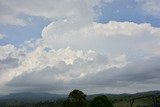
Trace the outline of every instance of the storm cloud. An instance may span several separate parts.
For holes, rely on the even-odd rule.
[[[160,67],[160,37],[159,12],[160,8],[159,3],[155,0],[132,0],[134,1],[123,0],[123,3],[118,0],[44,0],[1,0],[0,3],[0,94],[12,93],[13,92],[36,91],[56,93],[65,93],[75,88],[84,90],[87,93],[99,93],[97,92],[106,93],[122,93],[127,92],[131,93],[141,91],[145,91],[159,89]]]

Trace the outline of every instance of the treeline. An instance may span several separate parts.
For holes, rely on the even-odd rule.
[[[6,104],[0,105],[0,107],[113,107],[113,105],[105,95],[96,96],[92,101],[87,101],[86,99],[86,95],[81,91],[77,89],[73,90],[73,91],[69,93],[68,98],[65,100],[61,100],[49,101],[49,100],[47,101],[35,103],[28,103],[13,101],[15,102],[10,102]]]
[[[10,99],[0,100],[0,107],[114,107],[129,107],[130,105],[130,100],[134,98],[137,98],[142,97],[142,99],[135,100],[133,106],[134,107],[150,105],[153,105],[154,101],[153,101],[152,97],[144,97],[147,96],[155,96],[158,107],[160,106],[160,92],[158,91],[149,92],[145,92],[133,94],[114,94],[98,95],[100,94],[94,95],[86,95],[81,91],[77,89],[75,89],[69,93],[68,98],[67,96],[63,97],[57,97],[56,101],[55,99],[50,100],[52,99],[46,101],[42,100],[38,102],[37,101],[29,102],[26,100]],[[57,99],[59,98],[59,100]],[[31,99],[29,100],[31,101]]]
[[[73,91],[69,93],[69,95],[67,99],[63,101],[49,102],[51,101],[42,102],[35,104],[34,107],[113,107],[113,105],[109,99],[104,95],[100,95],[95,97],[92,101],[87,101],[86,99],[86,95],[81,91],[77,89],[73,90]]]
[[[94,101],[88,102],[87,103],[86,96],[82,91],[76,89],[71,92],[70,93],[68,97],[63,103],[62,107],[113,107],[113,104],[109,101],[107,97],[103,95],[95,97],[93,100]]]

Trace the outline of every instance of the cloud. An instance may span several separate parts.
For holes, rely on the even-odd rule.
[[[19,58],[24,57],[25,53],[25,50],[22,48],[18,48],[11,44],[9,44],[2,46],[1,44],[0,47],[0,60],[6,59],[10,57],[15,58]]]
[[[0,77],[0,82],[1,86],[0,90],[4,90],[5,86],[9,91],[13,90],[18,91],[36,91],[36,90],[40,91],[65,92],[65,91],[75,87],[88,90],[94,88],[96,93],[96,89],[104,89],[108,90],[112,88],[114,89],[114,92],[123,92],[124,88],[129,92],[135,92],[137,87],[140,85],[147,87],[144,89],[151,89],[144,81],[149,81],[151,85],[155,85],[154,88],[159,83],[151,84],[159,79],[153,75],[157,73],[155,69],[159,69],[157,63],[158,56],[153,60],[145,59],[147,55],[139,59],[137,57],[136,61],[142,59],[142,61],[134,62],[130,62],[127,54],[123,50],[128,49],[134,54],[140,50],[136,50],[132,49],[142,44],[148,44],[143,48],[145,49],[150,47],[146,46],[149,45],[154,41],[159,39],[159,28],[153,27],[149,24],[146,23],[142,24],[138,24],[131,22],[119,22],[111,21],[105,24],[102,24],[94,22],[84,26],[76,26],[80,23],[72,23],[66,20],[61,21],[53,22],[43,29],[42,34],[42,38],[37,40],[34,47],[32,42],[26,42],[26,46],[18,48],[11,44],[0,46],[0,60],[1,64],[5,70],[2,71]],[[113,53],[107,53],[104,47],[108,46],[115,49],[121,54]],[[105,50],[105,54],[95,48],[95,47],[102,43],[101,48],[97,47],[97,49]],[[108,44],[109,40],[113,45],[117,44],[115,48]],[[27,46],[29,46],[32,45],[33,50],[27,50]],[[143,79],[139,76],[144,74]],[[148,71],[155,71],[153,74]],[[118,38],[118,42],[113,41]],[[158,41],[153,45],[157,45]],[[117,90],[118,87],[122,90]],[[152,64],[156,66],[151,67]],[[133,46],[131,45],[133,41]],[[122,50],[117,50],[120,48]],[[144,40],[143,42],[140,40]]]
[[[66,20],[54,22],[45,27],[42,33],[42,39],[38,40],[38,44],[36,41],[36,46],[33,46],[34,49],[30,51],[26,51],[26,49],[16,47],[12,45],[6,45],[0,47],[1,57],[2,62],[6,62],[7,58],[17,58],[16,62],[10,63],[16,65],[18,60],[18,65],[10,69],[6,65],[6,72],[1,73],[1,77],[7,77],[5,79],[1,78],[1,84],[8,84],[9,87],[13,88],[17,87],[17,89],[24,89],[28,86],[27,90],[37,90],[41,87],[47,87],[41,90],[51,91],[52,88],[55,89],[65,86],[69,88],[69,86],[74,87],[79,87],[75,84],[83,84],[82,86],[86,85],[83,80],[87,80],[85,82],[92,85],[92,81],[87,79],[97,79],[97,84],[93,83],[94,86],[99,85],[102,87],[102,85],[108,85],[103,82],[109,83],[113,85],[111,81],[115,82],[114,86],[121,82],[127,83],[122,86],[132,83],[130,79],[134,79],[134,74],[130,71],[136,66],[130,68],[124,67],[128,62],[127,55],[122,51],[117,51],[122,54],[109,55],[101,54],[99,50],[94,51],[88,49],[95,49],[95,46],[102,42],[107,43],[108,38],[112,38],[108,40],[113,40],[116,38],[128,38],[122,43],[131,42],[130,40],[136,41],[140,39],[145,39],[149,41],[145,42],[149,45],[151,41],[158,40],[160,31],[159,28],[153,27],[149,24],[146,23],[142,24],[138,24],[131,22],[119,22],[111,21],[105,24],[102,24],[94,22],[89,25],[77,27],[77,23],[72,23]],[[138,47],[142,42],[138,43],[133,42],[133,48],[137,46]],[[137,70],[135,68],[136,72],[140,72],[144,73],[143,69]],[[129,45],[123,45],[119,48],[124,48]],[[113,81],[112,78],[121,79],[119,80]],[[40,83],[37,79],[42,78]],[[125,74],[127,78],[122,77]],[[23,79],[27,80],[24,82],[21,80]],[[119,46],[121,43],[116,42]],[[110,77],[104,77],[103,76],[107,75]],[[104,50],[103,47],[107,45],[103,45],[102,50]],[[138,79],[139,73],[136,75]],[[30,42],[25,45],[30,45]],[[105,72],[110,73],[105,75]],[[131,47],[128,48],[133,51]],[[61,84],[61,86],[55,86]],[[142,59],[144,58],[146,56],[143,56]],[[149,77],[146,76],[147,80]],[[86,50],[84,49],[88,46]],[[101,72],[102,74],[102,79],[101,76]],[[37,75],[37,78],[34,76]],[[129,77],[132,75],[133,77]],[[109,80],[105,79],[109,78]]]
[[[124,88],[129,92],[134,92],[141,88],[137,88],[140,84],[146,88],[143,90],[152,89],[147,85],[146,81],[150,82],[150,84],[157,88],[158,72],[157,70],[159,66],[158,57],[146,59],[145,60],[146,56],[142,56],[141,60],[136,58],[137,62],[129,62],[127,54],[123,51],[118,51],[120,54],[115,53],[110,55],[103,54],[98,50],[90,50],[103,41],[104,39],[104,43],[109,43],[105,40],[113,40],[116,38],[127,38],[124,43],[126,43],[129,39],[129,45],[130,43],[132,38],[133,42],[133,47],[139,46],[142,41],[134,43],[140,39],[147,40],[146,44],[150,45],[154,40],[158,40],[159,36],[159,28],[153,27],[149,24],[146,23],[142,24],[138,24],[131,22],[119,22],[111,21],[105,24],[93,23],[84,27],[76,27],[75,23],[71,23],[67,21],[62,21],[58,22],[54,22],[49,25],[43,30],[42,34],[42,38],[37,41],[35,46],[33,46],[33,50],[26,50],[26,47],[21,47],[19,48],[12,45],[8,45],[0,46],[0,54],[1,64],[5,70],[5,72],[3,71],[0,76],[1,86],[3,90],[6,86],[9,91],[13,90],[18,91],[47,91],[63,93],[68,90],[72,88],[78,88],[82,89],[87,90],[94,88],[93,92],[95,93],[97,89],[101,89],[112,90],[109,92],[123,92]],[[90,46],[86,50],[83,48],[77,46],[79,45]],[[123,45],[119,48],[126,48],[128,45]],[[30,42],[26,42],[26,45],[30,46]],[[115,42],[115,43],[119,45],[122,43]],[[102,50],[104,50],[103,47],[108,45],[103,45]],[[139,50],[134,50],[135,53]],[[129,49],[133,51],[130,46]],[[9,60],[8,66],[6,64]],[[153,73],[149,72],[153,70]],[[117,90],[118,87],[121,90]],[[140,76],[143,74],[143,77]]]
[[[56,48],[56,49],[60,48],[64,48],[68,46],[75,49],[79,49],[86,50],[91,49],[97,51],[109,50],[110,49],[114,54],[116,51],[125,52],[127,48],[129,51],[133,51],[140,50],[142,51],[148,48],[145,47],[148,46],[153,43],[150,42],[158,41],[152,46],[156,46],[159,39],[159,37],[160,29],[152,26],[148,23],[136,24],[138,23],[128,22],[120,22],[112,21],[103,24],[94,22],[84,27],[76,27],[79,25],[76,23],[72,23],[68,21],[62,21],[58,22],[53,22],[51,23],[43,29],[41,42],[39,44],[43,47]],[[151,53],[154,51],[148,50],[147,53]],[[126,46],[126,49],[122,48]],[[140,47],[144,47],[145,48],[140,48]]]
[[[98,89],[105,89],[107,90],[102,90],[102,92],[108,90],[108,93],[117,93],[128,92],[145,91],[152,90],[152,85],[155,89],[159,89],[159,78],[160,72],[159,57],[153,57],[148,59],[144,59],[133,63],[129,63],[125,66],[122,66],[118,68],[116,66],[108,68],[107,66],[108,66],[112,65],[107,57],[102,56],[97,54],[97,55],[92,56],[88,55],[92,58],[90,59],[83,59],[79,58],[75,60],[73,64],[67,64],[63,61],[60,61],[57,65],[53,66],[48,66],[40,70],[24,73],[23,74],[16,77],[11,81],[7,83],[7,86],[11,88],[15,88],[27,91],[29,90],[36,91],[41,91],[62,92],[62,93],[67,91],[73,88],[79,88],[84,90],[93,89],[91,88]],[[91,92],[95,93],[97,91],[93,90]],[[89,92],[87,91],[87,93],[91,93]]]
[[[86,86],[88,85],[92,87],[101,87],[101,89],[107,89],[105,90],[112,89],[107,92],[111,93],[119,93],[126,92],[133,93],[139,91],[158,90],[160,87],[159,88],[159,83],[160,71],[159,73],[160,68],[159,61],[160,57],[153,57],[148,59],[147,59],[131,63],[126,65],[126,66],[119,68],[113,68],[105,70],[96,74],[90,75],[88,75],[82,79],[75,79],[70,83],[76,85],[82,85]]]
[[[4,46],[0,46],[0,67],[1,71],[0,74],[4,72],[2,71],[5,71],[7,69],[13,68],[17,66],[18,66],[18,59],[14,56],[16,56],[15,53],[16,55],[15,51],[16,53],[16,48],[12,45],[8,45],[10,44]]]
[[[6,35],[0,33],[0,40],[6,38]]]
[[[1,60],[0,61],[0,69],[3,70],[3,68],[7,68],[8,69],[16,67],[20,64],[18,64],[18,59],[14,58],[9,58],[8,56],[8,58]]]
[[[100,23],[95,23],[97,22],[92,23],[89,25],[82,28],[77,28],[77,23],[73,23],[66,21],[68,22],[61,21],[63,22],[54,22],[50,24],[46,27],[45,27],[42,32],[42,36],[45,40],[45,38],[49,38],[50,36],[54,39],[58,39],[65,36],[71,37],[69,36],[76,37],[85,37],[92,36],[92,37],[96,36],[100,37],[101,36],[107,37],[112,36],[139,36],[148,35],[159,36],[158,34],[160,31],[160,29],[155,27],[153,27],[148,23],[139,24],[132,22],[121,22],[111,21],[107,23],[104,24]],[[135,32],[136,31],[138,32]]]
[[[12,6],[9,6],[2,2],[6,2],[4,1],[0,1],[0,22],[1,24],[10,25],[17,25],[26,26],[27,24],[27,22],[17,16],[19,15],[19,12],[12,8]]]
[[[85,77],[86,75],[95,74],[99,72],[104,69],[108,69],[114,67],[121,67],[126,65],[126,61],[125,58],[120,58],[118,59],[119,61],[117,62],[117,58],[122,55],[118,55],[114,57],[116,58],[110,59],[105,56],[102,55],[94,52],[95,51],[89,51],[85,52],[81,50],[73,50],[69,48],[65,48],[67,49],[51,50],[48,51],[44,50],[37,50],[37,52],[31,53],[26,56],[24,60],[20,63],[18,67],[7,71],[8,72],[4,72],[1,76],[5,76],[6,77],[6,81],[1,81],[1,83],[6,84],[8,84],[9,88],[7,89],[16,89],[18,90],[22,88],[25,92],[25,88],[29,90],[36,90],[51,91],[55,91],[51,89],[56,89],[60,87],[62,87],[68,84],[71,80],[75,79],[79,79]]]
[[[96,6],[101,6],[101,3],[105,3],[112,2],[112,0],[45,0],[47,1],[39,0],[26,1],[24,0],[19,1],[17,0],[2,0],[0,3],[0,23],[14,25],[26,25],[27,23],[22,17],[20,18],[21,15],[33,16],[37,16],[51,21],[51,23],[42,30],[41,38],[35,40],[27,41],[21,46],[16,46],[9,44],[0,47],[0,90],[15,91],[39,91],[64,92],[72,88],[78,88],[86,90],[91,90],[95,93],[99,90],[111,92],[122,92],[125,90],[128,92],[140,91],[143,86],[145,90],[155,89],[159,89],[159,69],[159,59],[160,51],[159,53],[160,28],[154,27],[147,23],[138,24],[133,22],[122,22],[110,21],[106,23],[101,23],[95,22],[96,17],[98,17],[93,8]],[[0,35],[1,39],[4,35]],[[157,12],[157,9],[153,10]]]
[[[160,42],[160,37],[156,37],[158,38],[153,38],[155,39],[151,38],[154,39],[149,42],[151,43],[144,43],[142,46],[138,47],[144,51],[144,52],[148,52],[152,54],[148,57],[153,56],[160,56],[160,44],[159,40]]]
[[[6,82],[10,81],[17,73],[18,72],[15,72],[19,67],[21,64],[21,63],[24,59],[26,53],[24,49],[22,48],[18,48],[13,45],[9,44],[2,46],[0,46],[0,88],[1,86],[0,90],[2,91],[6,91],[8,89],[6,88],[5,87]]]
[[[160,16],[160,1],[158,0],[137,0],[139,4],[140,2],[142,9],[142,10],[146,12],[148,14],[159,18]]]
[[[2,10],[1,14],[0,12],[1,18],[1,23],[5,23],[13,25],[26,25],[27,23],[27,22],[18,16],[21,14],[25,14],[31,16],[38,16],[46,18],[53,21],[56,20],[60,20],[67,19],[73,21],[80,21],[84,23],[87,23],[91,21],[95,15],[93,8],[94,6],[99,5],[102,1],[106,3],[109,2],[113,1],[111,0],[71,0],[45,0],[47,1],[39,0],[30,0],[26,1],[24,0],[20,1],[16,0],[3,0],[0,2]],[[36,4],[39,7],[35,7]],[[82,20],[84,21],[81,21]]]

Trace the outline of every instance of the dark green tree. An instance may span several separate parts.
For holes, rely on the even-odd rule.
[[[63,107],[87,107],[87,102],[85,97],[87,96],[81,91],[77,89],[76,89],[71,92],[70,93],[66,101],[63,102]]]
[[[106,96],[103,95],[95,97],[91,103],[90,107],[113,107],[112,103],[110,102]]]

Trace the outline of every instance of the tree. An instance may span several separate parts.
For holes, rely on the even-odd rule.
[[[112,103],[110,102],[106,96],[102,95],[100,96],[98,96],[94,98],[92,102],[90,107],[113,107]]]
[[[86,96],[83,92],[77,89],[76,89],[71,92],[70,93],[66,101],[63,102],[63,107],[87,107],[87,102],[85,98]]]

